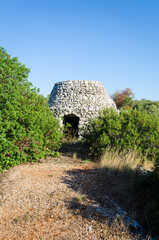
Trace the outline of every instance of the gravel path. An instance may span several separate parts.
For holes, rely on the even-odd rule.
[[[107,199],[106,195],[100,174],[100,170],[92,163],[85,163],[66,156],[62,156],[59,158],[49,158],[43,162],[17,166],[7,171],[0,175],[0,240],[19,239],[27,240],[36,239],[69,239],[79,239],[84,240],[89,239],[93,240],[102,239],[140,239],[137,236],[130,234],[121,219],[118,219],[116,210],[111,202]]]

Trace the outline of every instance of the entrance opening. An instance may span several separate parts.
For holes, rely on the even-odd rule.
[[[68,115],[66,115],[64,116],[64,120],[63,122],[65,126],[69,125],[67,128],[66,132],[65,133],[67,137],[74,137],[72,138],[76,137],[77,139],[78,135],[78,129],[79,121],[79,117],[76,116],[72,114]]]

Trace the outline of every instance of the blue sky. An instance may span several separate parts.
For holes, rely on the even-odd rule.
[[[42,94],[46,96],[50,93],[55,83],[59,81],[80,79],[81,80],[93,80],[102,81],[109,95],[120,89],[131,88],[135,95],[136,100],[144,98],[152,100],[159,100],[159,0],[22,0],[0,0],[0,6],[1,10],[0,19],[0,45],[5,48],[12,57],[17,56],[20,62],[25,63],[27,67],[31,68],[29,79],[36,87],[40,88]]]

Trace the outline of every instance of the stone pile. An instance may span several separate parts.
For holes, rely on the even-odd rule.
[[[50,108],[54,111],[54,115],[60,117],[60,118],[66,116],[72,116],[79,117],[79,125],[78,127],[79,129],[84,126],[88,123],[89,119],[94,118],[98,116],[99,111],[106,107],[110,108],[111,107],[115,109],[116,109],[116,106],[114,102],[111,98],[107,93],[105,89],[103,84],[101,82],[84,80],[71,80],[67,81],[59,82],[55,84],[50,96],[49,102]]]

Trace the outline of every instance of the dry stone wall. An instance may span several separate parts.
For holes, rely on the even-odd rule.
[[[79,117],[79,129],[88,123],[89,119],[97,117],[100,109],[101,110],[105,107],[112,108],[116,109],[116,106],[114,102],[111,98],[107,93],[102,83],[97,81],[79,80],[71,80],[67,81],[59,82],[55,84],[50,96],[49,103],[50,107],[54,112],[55,116],[61,117],[69,115]]]

